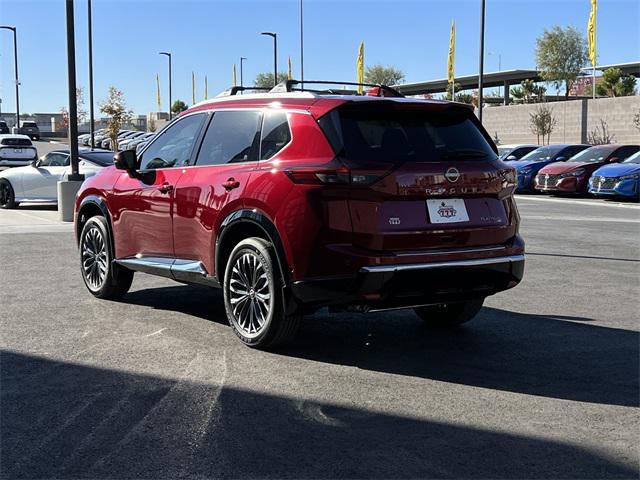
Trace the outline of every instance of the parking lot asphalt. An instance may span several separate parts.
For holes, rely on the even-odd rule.
[[[120,303],[96,300],[83,288],[72,230],[55,222],[56,212],[36,209],[0,213],[0,473],[3,478],[419,478],[639,478],[639,374],[640,208],[636,205],[530,196],[517,197],[528,254],[524,281],[516,288],[489,298],[479,316],[466,326],[450,332],[429,332],[410,311],[363,315],[318,313],[304,322],[296,344],[274,352],[255,351],[241,345],[227,325],[220,294],[206,288],[181,285],[137,273],[132,290]]]

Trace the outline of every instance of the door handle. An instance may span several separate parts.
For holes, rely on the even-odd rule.
[[[231,177],[225,182],[221,185],[228,191],[239,187],[240,186],[240,182]]]
[[[168,183],[164,183],[157,189],[162,193],[167,193],[171,192],[174,188],[174,186]]]

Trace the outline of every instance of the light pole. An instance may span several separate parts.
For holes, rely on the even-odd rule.
[[[168,57],[168,62],[169,82],[168,80],[169,88],[169,120],[173,119],[172,118],[172,109],[171,111],[172,105],[172,54],[169,52],[159,52],[160,55],[164,55]]]
[[[88,0],[88,49],[89,83],[89,98],[90,132],[90,147],[93,151],[95,144],[95,134],[94,111],[94,102],[93,79],[93,65],[92,42],[92,0]]]
[[[240,57],[240,87],[243,87],[243,61],[248,59],[245,57]]]
[[[19,105],[19,81],[18,68],[17,45],[17,32],[15,26],[6,26],[2,25],[4,26],[0,26],[0,29],[5,29],[13,31],[14,47],[14,60],[15,82],[16,111],[16,127],[18,132],[20,127],[19,120],[20,116]]]
[[[68,178],[71,181],[76,181],[83,180],[84,176],[79,174],[77,132],[77,108],[75,54],[74,14],[74,4],[73,0],[66,0],[66,20],[68,76],[69,123],[69,145],[70,151],[71,173]]]
[[[303,24],[303,0],[300,0],[300,65],[301,79],[300,77],[301,84],[301,88],[304,88],[304,47]]]
[[[481,0],[481,14],[480,37],[479,67],[478,95],[478,118],[481,124],[482,122],[483,96],[483,81],[484,59],[484,38],[485,16],[485,0]]]
[[[274,86],[278,85],[277,72],[277,33],[271,32],[261,32],[261,35],[269,36],[273,38],[274,44]]]

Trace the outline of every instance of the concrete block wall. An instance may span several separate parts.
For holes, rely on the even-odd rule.
[[[550,143],[586,143],[588,135],[591,131],[600,126],[600,119],[606,121],[615,143],[640,143],[640,131],[633,126],[633,116],[640,111],[640,96],[630,96],[615,98],[603,98],[592,100],[574,100],[549,103],[557,120],[557,124],[551,136]],[[493,138],[496,133],[502,144],[519,143],[536,143],[537,139],[535,134],[530,130],[530,114],[536,110],[538,104],[486,107],[483,111],[483,124]]]

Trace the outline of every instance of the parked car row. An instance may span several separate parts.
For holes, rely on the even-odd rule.
[[[40,140],[40,131],[38,126],[36,122],[32,121],[22,121],[21,126],[17,133],[18,134],[26,135],[31,139],[36,140]],[[11,131],[7,124],[4,120],[0,120],[0,134],[10,134]]]
[[[21,202],[57,203],[57,182],[66,179],[71,172],[70,157],[68,150],[61,149],[49,152],[40,159],[32,158],[27,166],[9,169],[0,172],[0,208],[5,209],[16,208]],[[113,164],[113,152],[83,149],[79,153],[79,172],[88,178],[94,175],[103,168]]]
[[[146,144],[155,134],[146,132],[126,130],[120,130],[118,136],[118,150],[134,150],[139,147],[140,148]],[[95,147],[110,150],[112,149],[112,142],[106,129],[98,129],[94,135],[94,143]],[[85,146],[90,146],[90,134],[83,134],[78,137],[78,143]]]
[[[567,144],[541,146],[530,150],[535,145],[506,145],[500,147],[501,159],[517,169],[517,191],[538,191],[546,193],[575,194],[590,194],[598,196],[623,196],[637,199],[640,195],[640,187],[638,183],[638,162],[636,153],[640,151],[640,145],[600,145],[596,146]]]

